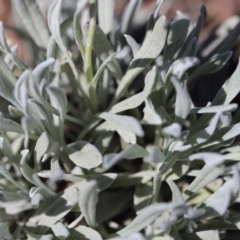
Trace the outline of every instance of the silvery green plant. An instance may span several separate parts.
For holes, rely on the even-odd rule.
[[[240,125],[231,114],[239,108],[232,101],[240,90],[240,65],[220,89],[214,100],[205,107],[195,107],[188,92],[188,86],[196,76],[212,73],[222,68],[231,56],[230,50],[238,37],[240,25],[236,19],[220,26],[222,35],[204,51],[204,61],[196,58],[198,37],[207,15],[203,5],[196,23],[191,23],[183,13],[178,12],[174,21],[168,24],[165,16],[158,15],[164,1],[158,1],[155,10],[149,17],[143,43],[139,44],[131,35],[134,15],[142,1],[130,0],[119,23],[114,17],[114,0],[79,0],[74,9],[63,6],[61,0],[54,0],[49,9],[46,23],[35,0],[13,0],[14,5],[27,33],[26,37],[33,47],[27,54],[33,54],[35,65],[32,69],[16,55],[16,46],[9,47],[2,23],[0,26],[0,43],[2,54],[0,58],[0,94],[2,98],[2,113],[0,117],[0,147],[1,151],[0,172],[0,233],[1,239],[78,239],[99,240],[104,239],[119,240],[123,239],[150,240],[224,239],[226,230],[239,229],[240,215],[232,206],[240,200],[239,190],[240,179],[239,174],[240,146],[237,137],[240,133]],[[226,35],[226,27],[233,30]]]

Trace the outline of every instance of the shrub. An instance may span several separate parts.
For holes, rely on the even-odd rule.
[[[2,23],[0,39],[2,53],[0,68],[0,91],[3,107],[8,102],[8,112],[1,115],[0,120],[1,175],[0,224],[1,239],[85,239],[93,240],[108,239],[173,239],[177,240],[198,239],[221,239],[227,230],[239,228],[240,217],[232,205],[239,201],[239,171],[240,147],[236,138],[240,133],[240,125],[230,113],[237,109],[237,104],[231,103],[240,90],[240,65],[219,91],[214,100],[205,107],[195,107],[186,88],[196,76],[214,72],[222,68],[231,56],[230,50],[238,36],[239,24],[219,43],[207,51],[203,62],[196,57],[198,38],[207,14],[203,5],[196,25],[192,24],[184,14],[177,12],[176,20],[168,25],[165,16],[157,17],[163,1],[158,1],[155,12],[150,15],[147,25],[144,42],[140,45],[128,34],[134,14],[140,1],[130,1],[119,23],[114,19],[114,1],[100,1],[90,0],[90,20],[82,27],[86,10],[87,1],[80,1],[71,16],[60,22],[61,11],[68,15],[71,9],[61,9],[61,0],[56,0],[51,4],[48,14],[48,28],[34,0],[15,0],[14,4],[29,34],[28,38],[33,46],[36,65],[32,71],[8,45]]]

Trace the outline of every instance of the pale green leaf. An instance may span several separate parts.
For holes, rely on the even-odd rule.
[[[193,181],[187,188],[184,193],[186,199],[188,194],[190,196],[193,194],[197,192],[208,184],[212,182],[213,181],[224,172],[224,168],[223,167],[219,167],[221,168],[205,165]]]
[[[58,239],[63,240],[67,238],[68,236],[69,238],[70,233],[68,229],[64,226],[62,222],[59,222],[57,223],[52,226],[52,230],[55,235]]]
[[[16,65],[19,69],[24,70],[27,68],[27,65],[16,56],[11,49],[8,44],[7,41],[4,29],[3,24],[4,23],[0,22],[0,50],[1,50],[8,55],[11,59]]]
[[[43,132],[40,136],[36,143],[34,151],[34,158],[37,164],[40,165],[40,162],[43,155],[47,152],[50,142],[49,138],[46,132]]]
[[[125,37],[128,44],[131,48],[133,53],[134,58],[135,58],[140,48],[139,44],[134,40],[135,39],[130,36],[131,35],[124,34],[124,38]]]
[[[220,70],[222,68],[223,68],[230,58],[232,56],[232,52],[227,52],[225,53],[219,54],[211,58],[206,62],[202,65],[197,68],[189,77],[189,81],[193,79],[195,77],[199,75],[201,75],[213,73]]]
[[[115,130],[127,131],[132,133],[135,134],[140,137],[144,136],[144,133],[140,124],[134,117],[119,115],[118,115],[111,113],[104,112],[99,115],[99,117],[106,120],[112,127]]]
[[[79,198],[79,206],[82,213],[85,219],[89,226],[94,228],[95,227],[97,226],[96,217],[96,205],[98,201],[97,184],[98,183],[94,180],[93,180],[89,182],[81,189],[81,190]]]
[[[50,204],[52,204],[49,206],[44,214],[42,214],[35,229],[35,234],[43,234],[47,232],[49,228],[51,228],[54,224],[60,220],[71,211],[72,208],[74,207],[78,200],[78,194],[77,192],[81,190],[82,186],[87,183],[85,182],[78,182],[70,187],[66,188],[63,194],[57,199],[53,202],[51,200]]]
[[[70,237],[65,240],[103,240],[100,234],[95,230],[91,228],[81,225],[73,229],[70,229]]]
[[[98,149],[93,145],[84,141],[79,141],[77,142],[76,142],[67,146],[66,149],[70,159],[72,161],[78,166],[89,169],[94,168],[98,166],[102,163],[102,156]]]
[[[140,146],[136,144],[132,144],[134,145],[130,145],[124,149],[124,150],[117,154],[107,154],[104,156],[103,163],[103,167],[105,170],[110,168],[118,162],[119,160],[124,159],[131,159],[142,158],[148,156],[149,153],[145,149]]]
[[[20,1],[16,0],[14,2],[14,6],[16,6],[17,11],[21,18],[26,28],[31,36],[37,44],[41,47],[47,47],[47,45],[50,35],[43,17],[37,4],[35,0],[24,0]]]
[[[169,209],[171,205],[166,203],[161,203],[157,204],[154,204],[147,207],[143,209],[142,210],[134,220],[126,227],[120,231],[118,231],[118,234],[123,237],[126,237],[132,234],[141,230],[150,224],[151,224],[165,211]]]
[[[154,88],[157,76],[157,70],[155,67],[150,71],[148,72],[145,78],[145,85],[143,91],[128,98],[116,104],[111,108],[110,112],[115,113],[121,112],[126,110],[135,108],[141,105],[150,94]]]
[[[100,27],[106,35],[112,32],[114,24],[114,7],[115,1],[113,0],[108,0],[107,2],[103,0],[99,0],[98,3],[98,13],[99,25]]]
[[[61,36],[60,23],[59,21],[61,9],[62,0],[54,0],[49,9],[48,16],[48,22],[50,30],[53,36],[59,47],[65,56],[74,74],[75,79],[79,78],[78,77],[78,73],[74,63],[69,54],[67,49],[64,44]]]
[[[189,95],[186,89],[184,88],[176,77],[172,77],[171,80],[175,88],[177,95],[175,105],[175,109],[176,121],[180,123],[181,124],[183,124],[185,119],[186,119],[191,109],[191,100]]]
[[[182,194],[179,189],[178,187],[173,181],[169,180],[167,182],[170,188],[171,188],[172,194],[172,202],[174,206],[183,206],[185,205],[185,201],[182,196]]]
[[[125,92],[128,87],[139,74],[160,54],[164,46],[167,34],[166,23],[166,16],[161,16],[163,17],[159,18],[154,27],[153,31],[148,35],[136,56],[131,62],[128,70],[122,79],[117,89],[115,97],[113,101],[112,100],[112,104],[116,103]]]

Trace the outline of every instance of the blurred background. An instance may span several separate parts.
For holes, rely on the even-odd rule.
[[[204,50],[214,42],[218,36],[218,27],[227,19],[231,18],[231,24],[229,26],[229,31],[239,22],[240,8],[240,0],[166,0],[160,12],[161,15],[166,15],[169,21],[174,20],[177,11],[180,11],[185,14],[188,15],[192,22],[196,21],[198,17],[201,5],[203,4],[207,7],[208,16],[199,39],[199,49],[198,56],[200,59],[204,58]],[[223,69],[216,73],[202,77],[196,80],[190,90],[193,99],[196,106],[205,106],[215,95],[218,90],[226,80],[233,72],[237,66],[240,53],[240,44],[238,40],[232,49],[233,54],[229,62]],[[24,29],[23,25],[14,8],[14,0],[0,0],[0,21],[2,21],[6,29],[8,40],[11,45],[18,45],[18,55],[31,66],[33,66],[34,56],[28,53],[29,47],[24,40],[24,35],[19,33],[16,29]],[[144,35],[143,35],[148,17],[155,7],[156,0],[143,0],[142,3],[134,17],[132,30],[130,28],[128,34],[132,36],[140,43],[143,41]],[[115,0],[115,9],[116,19],[120,19],[123,12],[129,0]],[[50,0],[37,0],[40,8],[46,19],[49,6],[52,1]],[[76,9],[77,0],[63,0],[64,8],[69,10],[70,13]],[[240,104],[240,96],[235,100]]]

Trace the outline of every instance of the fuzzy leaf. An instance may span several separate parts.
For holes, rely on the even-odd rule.
[[[98,166],[102,163],[102,156],[98,149],[93,145],[84,141],[79,141],[69,145],[68,146],[66,149],[70,159],[72,161],[78,166],[89,169],[94,168]]]
[[[98,201],[97,184],[98,183],[94,180],[93,180],[89,182],[81,189],[81,192],[79,198],[79,206],[81,211],[87,222],[90,227],[96,227],[97,223],[96,222],[96,205]]]
[[[120,236],[125,237],[126,237],[141,230],[150,224],[151,224],[165,211],[169,209],[171,205],[166,203],[160,203],[158,204],[154,204],[143,209],[133,221],[126,227],[120,231],[117,232]]]
[[[113,28],[114,20],[114,0],[110,0],[106,2],[107,1],[101,0],[99,0],[98,3],[98,13],[99,25],[100,27],[106,35],[112,32]]]
[[[166,37],[167,36],[166,21],[166,16],[161,16],[163,17],[159,18],[154,27],[153,31],[148,35],[136,56],[131,62],[128,70],[122,79],[117,89],[115,97],[112,103],[116,103],[125,92],[128,87],[132,82],[135,78],[138,75],[160,54],[164,46]]]
[[[35,146],[34,153],[34,158],[37,164],[39,165],[42,157],[47,151],[49,146],[50,142],[49,138],[46,132],[43,132],[37,141]]]
[[[185,204],[185,202],[179,189],[177,185],[172,181],[168,180],[167,182],[170,188],[171,188],[172,194],[172,201],[175,207],[176,206],[184,206]]]
[[[140,146],[136,144],[132,144],[134,145],[130,145],[124,149],[124,150],[117,154],[108,154],[104,156],[103,163],[103,168],[106,170],[110,168],[118,162],[119,160],[124,159],[131,159],[142,158],[148,156],[149,153],[143,148]]]
[[[67,238],[68,236],[69,238],[70,233],[68,229],[64,226],[62,222],[59,222],[57,223],[52,226],[52,230],[57,238],[61,240],[63,240]]]
[[[127,131],[135,134],[140,137],[144,136],[144,133],[141,126],[137,120],[133,117],[128,116],[118,115],[111,113],[104,112],[106,113],[100,113],[99,117],[106,120],[113,128],[115,130]]]
[[[176,121],[180,123],[181,124],[183,124],[184,121],[187,117],[190,111],[191,107],[191,100],[189,95],[187,91],[181,84],[177,78],[173,77],[172,76],[171,80],[175,88],[177,95],[175,105],[175,109]]]
[[[42,214],[35,229],[35,233],[38,234],[43,234],[47,232],[49,228],[51,228],[54,224],[60,220],[67,214],[68,214],[77,202],[78,200],[77,195],[77,191],[81,189],[85,182],[79,182],[66,189],[65,190],[63,194],[52,203],[52,199],[49,203],[50,205],[44,214]]]
[[[50,30],[53,36],[59,47],[65,56],[74,74],[74,76],[77,80],[78,74],[78,73],[74,63],[69,54],[67,49],[64,44],[61,36],[60,23],[59,21],[61,9],[62,0],[54,0],[49,9],[48,16],[48,22]]]
[[[220,54],[219,54],[211,58],[206,62],[202,65],[197,68],[189,77],[189,81],[195,77],[199,75],[201,75],[213,73],[220,70],[222,68],[223,68],[228,61],[232,55],[232,52],[228,52]]]
[[[102,240],[102,238],[100,234],[96,231],[91,228],[81,225],[73,229],[70,229],[70,237],[65,240],[77,240],[75,239],[82,240]]]

